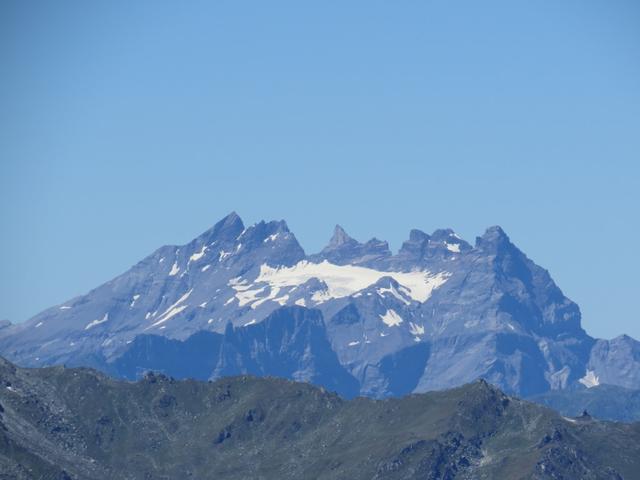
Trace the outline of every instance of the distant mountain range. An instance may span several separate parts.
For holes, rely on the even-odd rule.
[[[588,389],[564,390],[556,390],[529,397],[529,400],[548,406],[566,416],[575,416],[585,411],[600,419],[628,422],[640,422],[640,390],[630,390],[622,387],[610,385],[599,385]]]
[[[360,398],[349,401],[318,387],[276,378],[229,377],[213,382],[178,380],[152,373],[135,383],[118,381],[91,370],[58,367],[24,370],[0,359],[0,478],[16,480],[39,479],[49,480],[176,479],[248,479],[281,480],[306,478],[391,480],[398,479],[521,479],[544,480],[571,479],[602,480],[638,479],[640,470],[640,424],[598,422],[586,414],[565,418],[549,409],[507,395],[482,380],[451,390],[410,396],[400,399],[375,400]]]
[[[356,242],[338,225],[328,245],[318,253],[307,256],[284,221],[260,222],[247,228],[234,212],[184,246],[163,246],[125,273],[83,295],[46,310],[26,322],[0,328],[0,354],[22,366],[70,365],[94,367],[115,376],[134,379],[153,369],[180,378],[214,379],[237,374],[271,375],[319,384],[348,397],[359,395],[381,398],[455,387],[482,378],[510,394],[530,397],[558,391],[575,392],[604,384],[640,390],[640,343],[625,335],[609,341],[593,339],[582,328],[579,308],[556,286],[548,272],[521,253],[500,227],[491,227],[471,245],[447,228],[428,234],[414,229],[395,255],[385,242],[374,238],[365,243]]]

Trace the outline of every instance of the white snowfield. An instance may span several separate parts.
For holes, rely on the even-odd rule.
[[[281,305],[294,304],[305,306],[309,303],[320,304],[324,302],[353,295],[374,284],[384,277],[392,277],[400,285],[377,288],[377,294],[383,296],[390,295],[408,306],[413,301],[424,302],[429,298],[434,290],[444,284],[450,276],[449,272],[412,271],[408,272],[384,271],[353,265],[337,265],[326,261],[314,263],[304,260],[291,267],[272,267],[266,264],[261,265],[258,276],[254,280],[238,277],[228,280],[228,286],[234,290],[234,295],[226,301],[225,306],[236,300],[239,307],[249,306],[253,309],[257,309],[266,302],[275,302]],[[169,306],[156,318],[156,314],[146,314],[145,319],[154,321],[146,329],[163,326],[170,320],[190,307],[186,302],[193,291],[193,287],[181,296],[176,302]],[[321,285],[309,298],[291,298],[292,292],[312,279],[317,279]],[[398,326],[404,321],[394,310],[389,310],[380,318],[387,326]],[[199,252],[191,257],[189,261],[198,261],[207,252],[204,246]],[[107,321],[108,315],[104,318],[90,322],[85,328],[90,329],[99,324]],[[176,260],[168,275],[174,275],[180,271]],[[130,308],[134,306],[141,295],[137,294],[131,299]],[[202,308],[206,308],[207,302],[197,305]]]
[[[383,277],[391,277],[404,287],[403,293],[414,300],[424,302],[429,298],[433,290],[443,285],[451,274],[447,272],[441,272],[434,274],[428,271],[397,272],[391,271],[382,271],[360,266],[332,264],[326,260],[320,263],[314,263],[304,260],[291,267],[282,267],[274,268],[265,264],[261,265],[259,274],[253,283],[259,288],[263,288],[257,284],[267,283],[271,290],[280,289],[286,289],[299,286],[314,278],[326,284],[328,290],[316,298],[318,302],[349,296],[375,283]],[[247,297],[249,288],[241,296]]]

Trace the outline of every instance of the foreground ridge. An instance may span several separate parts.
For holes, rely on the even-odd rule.
[[[223,378],[215,382],[178,381],[164,375],[149,373],[137,382],[116,381],[90,369],[46,368],[25,370],[0,359],[0,478],[26,479],[33,478],[98,479],[125,478],[263,478],[267,479],[328,478],[376,479],[451,478],[582,478],[603,479],[636,478],[640,467],[640,424],[619,424],[596,421],[589,417],[565,418],[545,408],[506,395],[482,380],[451,390],[378,401],[362,398],[347,400],[316,386],[281,379],[240,376]]]

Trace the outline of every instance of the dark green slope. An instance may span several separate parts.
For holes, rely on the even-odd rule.
[[[311,385],[270,378],[230,377],[213,383],[174,380],[153,374],[136,383],[117,381],[87,369],[44,368],[28,370],[0,360],[0,478],[91,479],[248,479],[316,479],[489,479],[502,478],[597,479],[640,478],[640,425],[599,422],[588,418],[566,419],[543,407],[506,396],[482,381],[451,390],[381,401],[359,398],[348,401]]]

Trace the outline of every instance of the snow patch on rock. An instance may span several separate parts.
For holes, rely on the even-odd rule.
[[[425,331],[425,330],[424,326],[415,324],[413,322],[409,322],[410,328],[410,333],[415,336],[424,335]]]
[[[107,321],[108,321],[109,315],[108,313],[105,313],[102,319],[97,319],[92,321],[85,326],[85,330],[88,330],[94,327]]]
[[[583,377],[579,379],[579,382],[588,388],[591,388],[600,385],[599,378],[595,373],[593,370],[587,370],[586,375]]]
[[[171,305],[159,316],[157,321],[148,328],[154,327],[162,324],[181,312],[189,306],[187,305],[180,305],[189,298],[193,290],[191,289],[180,297],[175,303]]]
[[[393,309],[388,309],[384,315],[380,315],[380,317],[385,324],[390,327],[399,326],[403,321],[402,317],[396,313]]]
[[[455,253],[460,253],[460,248],[459,244],[452,244],[445,242],[445,245],[447,249],[448,250]]]
[[[392,284],[389,288],[379,288],[377,291],[378,294],[383,297],[387,293],[389,293],[397,299],[407,305],[410,305],[411,301],[404,296],[399,292],[395,288]],[[400,287],[401,292],[409,296],[411,296],[409,292],[406,288]]]
[[[175,261],[169,273],[169,276],[175,276],[180,270],[180,269],[177,264],[177,261]]]
[[[199,252],[197,252],[191,255],[189,259],[190,262],[195,262],[202,258],[205,254],[207,249],[206,245],[203,245],[201,251]]]
[[[139,297],[140,299],[140,294],[135,294],[134,296],[133,294],[132,300],[130,304],[130,308],[132,308],[134,307],[136,302]]]

